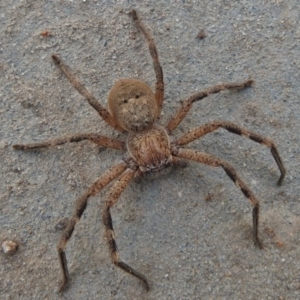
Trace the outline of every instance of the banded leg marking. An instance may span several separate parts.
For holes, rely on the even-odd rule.
[[[226,173],[234,183],[242,192],[247,199],[249,200],[253,207],[252,215],[253,219],[253,237],[254,243],[257,247],[262,248],[262,245],[258,238],[258,232],[259,210],[259,203],[255,196],[246,184],[237,174],[234,168],[226,162],[218,158],[206,153],[200,152],[195,150],[185,149],[180,148],[176,154],[178,157],[195,161],[214,167],[222,167]]]
[[[212,94],[215,94],[227,89],[228,90],[236,90],[243,89],[249,87],[253,84],[253,79],[252,81],[251,79],[241,83],[225,83],[214,86],[203,91],[198,92],[192,95],[188,98],[183,101],[182,105],[168,123],[166,127],[167,131],[170,133],[178,126],[185,117],[186,115],[190,110],[194,102],[199,101]]]
[[[62,137],[56,138],[49,140],[44,141],[35,143],[23,144],[17,144],[13,145],[13,148],[17,150],[30,150],[44,148],[51,147],[64,144],[67,143],[79,142],[84,140],[88,140],[101,146],[117,149],[121,150],[125,148],[125,143],[116,139],[111,138],[97,134],[89,133],[85,133],[87,134],[76,134],[69,136]]]
[[[80,82],[72,73],[69,67],[63,63],[57,55],[52,55],[52,58],[54,62],[61,70],[75,89],[84,97],[87,101],[99,114],[106,123],[118,130],[122,132],[124,131],[116,122],[112,116],[97,100]]]
[[[149,291],[150,288],[147,280],[145,276],[128,265],[120,260],[119,258],[117,246],[115,239],[115,237],[112,218],[110,210],[119,198],[122,192],[133,178],[136,172],[135,170],[127,169],[119,178],[112,187],[109,192],[103,212],[102,218],[105,227],[105,231],[110,253],[112,261],[114,264],[126,272],[134,276],[143,282],[146,290]]]
[[[230,132],[238,135],[243,136],[263,145],[269,147],[272,155],[278,167],[281,174],[279,179],[277,183],[280,186],[282,183],[286,173],[286,171],[281,158],[277,149],[273,141],[256,133],[250,131],[235,124],[231,122],[225,121],[213,121],[193,129],[184,134],[179,138],[177,140],[177,145],[181,146],[189,143],[201,137],[218,129],[218,128],[222,128]]]
[[[61,270],[63,275],[63,279],[59,289],[60,292],[66,289],[70,278],[68,269],[67,264],[67,260],[65,252],[66,245],[72,234],[74,230],[76,224],[80,219],[87,206],[88,200],[90,196],[93,196],[100,192],[100,190],[119,175],[126,169],[127,165],[124,161],[114,166],[109,169],[93,183],[79,199],[77,199],[75,209],[71,218],[69,219],[68,224],[64,230],[57,246],[58,253]]]
[[[157,104],[159,109],[158,115],[159,117],[162,109],[162,108],[164,97],[164,90],[163,71],[160,63],[159,60],[158,54],[154,40],[152,36],[148,30],[141,21],[137,14],[135,10],[131,10],[131,15],[136,25],[144,35],[147,41],[149,50],[153,63],[156,79],[156,90],[155,95]]]

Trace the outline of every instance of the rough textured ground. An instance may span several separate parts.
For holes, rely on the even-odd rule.
[[[0,1],[0,159],[1,163],[0,196],[0,239],[14,239],[20,244],[19,251],[12,257],[0,256],[0,299],[300,299],[300,278],[299,245],[300,231],[299,172],[300,106],[299,102],[300,32],[299,4],[297,0],[183,1],[28,1]],[[260,237],[264,245],[264,250],[255,249],[251,237],[251,206],[222,170],[213,169],[193,163],[163,178],[134,183],[125,191],[113,212],[117,241],[122,259],[147,275],[152,289],[146,294],[140,282],[111,265],[101,222],[101,211],[105,194],[92,198],[66,249],[72,280],[70,289],[61,296],[56,292],[61,276],[55,247],[61,233],[54,228],[60,219],[71,216],[75,199],[106,169],[120,158],[119,151],[100,149],[87,142],[31,152],[13,151],[12,143],[39,141],[76,132],[97,132],[118,137],[70,85],[51,61],[51,54],[58,53],[92,93],[104,104],[111,85],[120,77],[133,77],[142,79],[154,86],[155,79],[148,50],[142,35],[138,32],[128,14],[130,8],[135,8],[155,38],[165,75],[166,95],[162,121],[163,125],[179,106],[179,100],[196,91],[220,82],[240,81],[252,77],[255,81],[254,87],[240,92],[226,92],[208,98],[197,104],[176,131],[177,135],[190,128],[212,120],[230,120],[272,139],[276,142],[287,169],[287,176],[282,188],[275,185],[280,174],[268,149],[244,138],[220,130],[190,145],[225,159],[235,167],[261,201]],[[204,28],[205,40],[196,39],[197,33]]]

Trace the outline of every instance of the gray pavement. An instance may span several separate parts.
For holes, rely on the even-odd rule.
[[[19,243],[19,251],[13,256],[0,255],[0,299],[267,299],[300,299],[300,269],[299,254],[300,222],[299,181],[300,153],[299,149],[300,129],[300,74],[300,27],[299,4],[298,0],[230,1],[38,1],[0,1],[0,131],[0,240],[11,239]],[[107,126],[61,74],[51,61],[51,54],[57,53],[101,103],[105,104],[109,89],[116,80],[123,77],[140,78],[154,87],[155,78],[146,43],[127,14],[134,7],[154,36],[164,72],[166,93],[161,123],[165,124],[180,105],[179,101],[194,92],[221,82],[235,82],[251,78],[256,81],[253,87],[243,91],[231,91],[212,96],[194,105],[193,109],[175,132],[177,136],[189,129],[212,120],[230,120],[275,141],[286,167],[287,175],[282,187],[276,187],[279,171],[268,149],[245,138],[220,130],[192,143],[190,147],[211,153],[226,160],[234,166],[260,200],[261,208],[259,235],[264,245],[264,250],[255,249],[251,238],[252,218],[250,204],[223,171],[192,163],[186,169],[177,169],[167,176],[130,185],[112,211],[117,241],[121,258],[147,276],[152,290],[146,294],[140,282],[111,265],[100,216],[106,191],[92,198],[67,247],[67,254],[72,281],[70,289],[61,296],[56,292],[61,276],[55,247],[61,233],[54,228],[60,220],[71,215],[74,202],[90,184],[121,157],[119,151],[99,148],[87,142],[61,146],[41,151],[22,152],[11,149],[14,143],[39,141],[78,132],[95,132],[126,139]],[[206,35],[205,40],[195,38],[202,29]]]

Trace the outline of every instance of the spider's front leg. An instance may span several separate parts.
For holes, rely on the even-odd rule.
[[[234,183],[243,193],[253,206],[253,210],[252,214],[253,218],[253,238],[254,244],[260,248],[262,248],[262,245],[258,237],[258,232],[259,210],[259,203],[255,196],[246,184],[237,174],[234,168],[229,164],[223,160],[206,153],[194,150],[186,149],[181,148],[177,149],[174,148],[174,155],[180,158],[191,160],[205,164],[214,167],[222,167],[226,173]]]
[[[147,291],[150,289],[148,282],[145,276],[139,272],[132,268],[124,262],[120,261],[117,249],[117,245],[115,239],[112,219],[110,210],[112,206],[116,203],[120,196],[123,191],[135,175],[136,171],[137,170],[127,169],[119,178],[112,187],[108,193],[108,197],[106,201],[102,216],[104,225],[105,225],[106,236],[112,261],[114,264],[126,272],[136,277],[142,281]]]
[[[85,209],[86,209],[89,197],[96,195],[103,188],[110,182],[118,176],[124,172],[127,167],[127,163],[121,161],[120,163],[112,167],[108,170],[91,185],[86,191],[76,202],[75,209],[71,218],[69,219],[67,227],[64,230],[62,234],[57,247],[59,258],[59,260],[63,276],[63,280],[59,289],[60,292],[66,289],[68,283],[70,278],[67,265],[67,261],[65,251],[66,245],[72,234],[74,230],[76,224],[80,219]]]

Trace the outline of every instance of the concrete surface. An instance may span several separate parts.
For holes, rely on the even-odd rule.
[[[300,249],[299,155],[300,33],[299,0],[187,1],[26,1],[0,2],[0,100],[1,133],[0,138],[1,171],[0,190],[0,240],[13,239],[21,245],[14,256],[0,255],[0,299],[300,299]],[[105,192],[91,200],[67,247],[67,253],[72,280],[70,289],[61,295],[56,293],[61,276],[55,247],[61,233],[54,228],[61,218],[70,217],[75,199],[101,174],[121,157],[118,151],[101,149],[87,142],[67,145],[41,151],[24,152],[12,150],[13,143],[39,141],[76,132],[97,132],[125,139],[107,126],[61,74],[51,61],[51,54],[58,53],[92,93],[104,104],[111,85],[120,77],[139,78],[154,86],[154,74],[146,43],[127,14],[134,7],[154,36],[165,75],[166,93],[162,124],[179,108],[179,100],[194,92],[221,82],[241,81],[251,77],[256,81],[254,87],[240,92],[226,92],[207,98],[196,105],[176,131],[175,135],[211,120],[230,120],[274,140],[285,163],[287,174],[283,187],[276,187],[279,171],[268,149],[244,138],[220,130],[189,146],[224,158],[232,164],[261,201],[260,237],[264,245],[264,250],[255,249],[251,237],[251,206],[223,171],[191,163],[188,168],[176,170],[168,176],[131,184],[112,211],[119,250],[122,259],[146,275],[152,290],[147,294],[139,281],[118,269],[111,264],[101,222],[101,213]],[[206,38],[202,40],[195,38],[200,30],[205,30]]]

